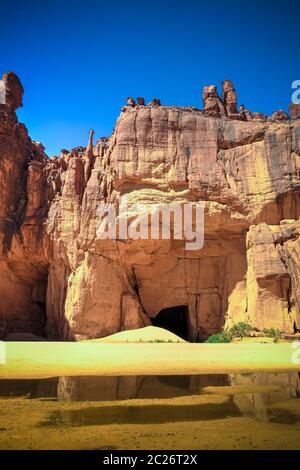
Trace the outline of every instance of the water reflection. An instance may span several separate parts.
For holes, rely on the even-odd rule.
[[[24,396],[28,398],[57,397],[57,392],[58,388],[59,380],[58,378],[50,378],[48,379],[29,379],[31,380],[24,379],[20,380],[14,379],[10,379],[0,380],[0,397],[17,397]]]
[[[92,376],[64,377],[48,379],[24,380],[0,380],[0,396],[27,396],[28,398],[51,397],[55,397],[61,401],[108,401],[141,398],[169,398],[197,394],[201,388],[208,386],[224,386],[229,384],[229,376],[225,374],[218,375],[162,376]]]
[[[69,401],[94,401],[119,400],[141,398],[169,398],[179,396],[190,395],[199,393],[199,389],[206,386],[217,386],[228,385],[229,381],[228,375],[222,375],[175,376],[131,376],[109,377],[63,377],[59,379],[58,390],[58,399]]]
[[[203,421],[241,416],[248,416],[260,421],[293,424],[300,422],[300,373],[253,373],[249,374],[176,376],[153,376],[87,377],[66,377],[38,380],[0,380],[0,396],[5,397],[23,396],[27,399],[39,398],[56,400],[60,403],[74,402],[73,407],[59,406],[42,425],[50,426],[57,425],[71,426],[130,423],[138,424],[147,423],[160,423],[186,421]]]
[[[232,386],[248,386],[250,391],[253,386],[257,387],[272,386],[276,387],[276,390],[265,393],[256,393],[234,394],[234,402],[244,416],[253,416],[262,421],[268,422],[268,421],[292,423],[299,420],[300,422],[300,408],[298,418],[291,413],[288,405],[293,401],[290,399],[296,399],[300,397],[300,373],[258,373],[256,374],[238,374],[230,376],[230,382]],[[300,407],[300,399],[297,406]],[[279,408],[276,404],[280,404]]]

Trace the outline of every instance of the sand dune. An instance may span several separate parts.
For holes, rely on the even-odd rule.
[[[153,326],[149,326],[143,328],[131,330],[124,331],[102,338],[85,341],[83,342],[104,343],[135,343],[154,342],[161,343],[159,342],[174,343],[183,343],[187,342],[175,334],[165,329]]]

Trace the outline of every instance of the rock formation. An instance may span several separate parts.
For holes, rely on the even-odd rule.
[[[209,116],[218,117],[224,117],[226,114],[225,107],[223,102],[218,95],[217,88],[215,85],[208,85],[203,88],[203,93],[202,98],[203,96],[204,111],[205,115]]]
[[[22,106],[22,93],[23,89],[17,77],[13,73],[8,73],[3,76],[6,90],[6,103],[0,105],[0,182],[1,192],[0,215],[0,332],[1,338],[11,331],[25,331],[44,335],[46,322],[45,298],[46,294],[48,267],[48,250],[47,239],[43,226],[48,207],[46,167],[49,162],[42,148],[36,143],[32,142],[28,135],[26,127],[18,122],[15,111],[18,107]]]
[[[145,105],[145,101],[143,97],[137,97],[137,103],[139,106],[143,106]]]
[[[270,120],[273,121],[286,121],[290,118],[289,117],[283,110],[277,110],[271,115]]]
[[[131,107],[135,107],[136,104],[133,98],[129,97],[127,97],[127,105]]]
[[[148,105],[148,106],[152,106],[156,107],[161,106],[161,103],[159,99],[158,98],[154,98]]]
[[[88,147],[62,151],[59,157],[48,159],[41,145],[30,140],[24,125],[18,122],[15,111],[22,102],[22,89],[18,80],[5,80],[9,98],[6,105],[0,105],[0,183],[1,187],[0,220],[0,336],[21,332],[67,340],[101,337],[120,331],[150,325],[171,327],[179,322],[188,339],[197,341],[237,321],[246,321],[259,330],[272,326],[290,334],[300,329],[300,196],[300,120],[294,113],[293,120],[277,118],[241,120],[229,117],[215,87],[204,87],[204,111],[189,107],[163,106],[131,106],[121,113],[111,137],[99,139],[94,146],[91,133]],[[169,239],[100,239],[95,235],[107,204],[122,205],[126,199],[130,220],[137,220],[139,209],[146,212],[160,205],[182,206],[189,203],[196,209],[202,200],[205,207],[205,236],[203,248],[195,251],[185,250],[185,240]]]
[[[231,81],[232,80],[226,80],[222,82],[222,95],[227,115],[228,116],[235,116],[238,114],[237,107],[237,94]]]
[[[90,177],[92,164],[93,156],[93,142],[94,130],[90,130],[89,137],[88,145],[85,152],[85,157],[84,174],[85,184],[87,183]]]
[[[289,111],[292,119],[296,119],[300,118],[300,104],[291,104],[289,107]]]
[[[23,106],[23,93],[24,91],[21,83],[18,77],[12,72],[8,72],[3,75],[2,80],[4,84],[5,92],[5,103],[9,109],[14,111],[19,108]]]

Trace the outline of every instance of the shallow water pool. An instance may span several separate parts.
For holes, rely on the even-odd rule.
[[[187,375],[183,376],[130,376],[108,377],[87,376],[29,380],[0,380],[0,449],[56,448],[83,449],[107,448],[130,449],[203,449],[250,448],[273,449],[300,448],[300,373],[252,373],[248,374]]]

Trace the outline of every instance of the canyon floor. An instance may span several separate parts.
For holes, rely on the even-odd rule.
[[[53,392],[48,388],[36,394],[29,393],[18,396],[20,384],[14,383],[16,394],[9,395],[1,387],[0,410],[0,449],[88,449],[92,450],[129,449],[200,449],[300,449],[300,421],[299,374],[293,373],[265,374],[230,375],[230,385],[221,385],[220,376],[215,376],[213,380],[207,376],[198,376],[203,385],[184,396],[172,396],[172,393],[187,393],[183,389],[167,386],[160,381],[161,388],[157,387],[158,382],[146,376],[144,380],[148,385],[138,392],[143,398],[120,399],[111,397],[106,383],[106,398],[102,393],[99,402],[99,395],[91,393],[96,391],[91,377],[63,377],[57,379],[58,388]],[[105,377],[97,377],[98,384],[105,382]],[[202,386],[206,383],[216,383],[212,386]],[[169,396],[162,398],[163,390]],[[122,382],[118,382],[119,391]]]
[[[0,449],[129,449],[262,449],[300,449],[300,424],[262,422],[247,416],[211,416],[211,410],[217,407],[226,409],[229,398],[212,394],[207,404],[207,396],[194,398],[203,408],[202,416],[192,419],[179,420],[176,416],[180,407],[185,408],[190,407],[190,414],[194,413],[190,397],[183,397],[180,404],[167,400],[169,423],[160,419],[163,406],[156,404],[161,400],[128,400],[121,403],[105,402],[105,404],[85,403],[64,403],[43,399],[30,400],[22,398],[0,399],[1,409]],[[112,423],[98,424],[47,423],[48,417],[57,413],[71,414],[86,410],[88,405],[90,413],[103,412],[111,418]],[[114,414],[122,409],[129,413],[131,407],[135,413],[138,409],[143,416],[138,424],[127,422],[121,423],[114,419]],[[300,411],[298,406],[298,416]]]
[[[75,342],[5,342],[6,363],[0,366],[0,449],[204,449],[300,449],[300,413],[299,364],[293,364],[292,356],[295,351],[289,342],[272,343],[267,338],[251,339],[228,344],[187,343],[171,333],[154,328],[123,332],[98,340]]]

